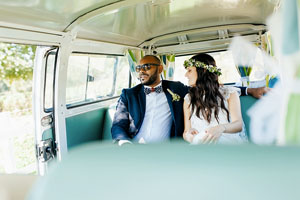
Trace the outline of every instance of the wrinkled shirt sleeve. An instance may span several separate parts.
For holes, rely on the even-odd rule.
[[[112,138],[114,142],[121,140],[130,140],[128,136],[130,122],[128,108],[127,109],[128,104],[126,98],[126,92],[127,91],[123,90],[118,102],[112,125],[111,134],[112,132]]]

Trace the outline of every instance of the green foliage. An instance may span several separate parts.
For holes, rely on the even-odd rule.
[[[35,54],[36,48],[36,46],[14,44],[0,43],[0,78],[5,81],[8,85],[11,85],[13,81],[18,80],[30,80],[32,79],[33,71],[33,62]]]
[[[14,121],[15,126],[12,133],[10,132],[13,143],[13,155],[17,170],[25,171],[24,173],[32,172],[36,169],[36,165],[34,137],[34,132],[32,116],[32,83],[34,59],[36,48],[36,46],[14,44],[0,43],[0,112],[7,112],[5,113],[1,113],[10,117],[9,121]],[[6,126],[2,127],[3,131],[10,130],[9,124]],[[4,172],[4,168],[0,166],[0,172]]]
[[[8,111],[21,110],[25,111],[31,108],[32,96],[32,86],[33,68],[36,46],[14,44],[0,43],[0,112]]]

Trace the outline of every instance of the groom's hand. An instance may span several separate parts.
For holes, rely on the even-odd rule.
[[[118,143],[119,146],[122,146],[126,144],[127,146],[127,144],[131,144],[133,143],[128,140],[119,140]]]
[[[254,97],[259,99],[260,98],[265,94],[271,90],[270,88],[265,87],[262,87],[258,88],[247,88],[247,92],[249,96],[250,95]]]

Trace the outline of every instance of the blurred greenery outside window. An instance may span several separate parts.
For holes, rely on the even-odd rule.
[[[66,104],[73,105],[79,103],[84,103],[102,100],[120,95],[123,88],[127,88],[129,81],[129,64],[127,58],[123,56],[101,55],[78,54],[74,54],[70,56],[69,60],[67,76],[66,99]]]
[[[32,110],[32,88],[33,66],[36,46],[5,43],[0,43],[0,125],[1,129],[0,134],[0,173],[22,173],[26,174],[31,173],[36,173],[36,166],[34,138],[34,128]]]

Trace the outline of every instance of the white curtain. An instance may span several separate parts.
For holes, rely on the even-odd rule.
[[[129,62],[131,75],[132,75],[132,85],[134,86],[138,84],[139,84],[138,75],[135,70],[136,65],[138,65],[141,58],[144,57],[145,53],[145,51],[141,50],[134,50],[128,49],[127,52],[127,57]]]
[[[161,55],[159,56],[163,66],[163,71],[162,75],[163,79],[168,80],[173,80],[174,76],[175,66],[175,55],[173,54],[169,54],[171,55]]]

